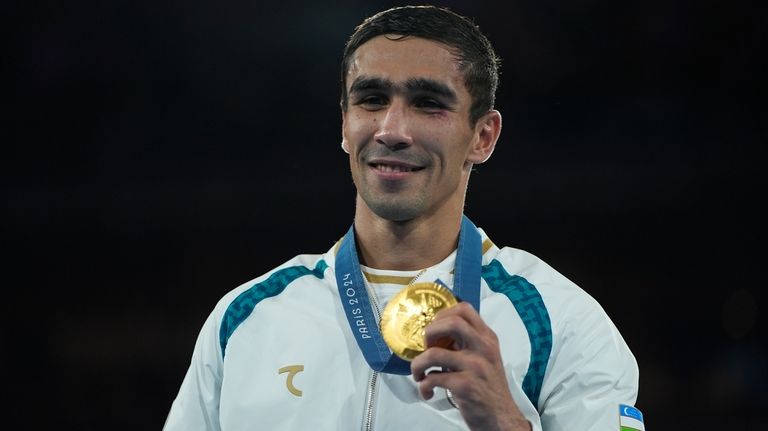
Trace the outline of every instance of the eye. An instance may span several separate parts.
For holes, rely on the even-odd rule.
[[[382,108],[387,105],[387,100],[385,97],[378,95],[369,95],[360,99],[357,103],[359,105],[365,109],[373,111],[378,110]]]
[[[445,109],[445,105],[441,102],[435,99],[426,97],[424,98],[419,98],[414,101],[414,104],[417,108],[429,111],[437,111]]]

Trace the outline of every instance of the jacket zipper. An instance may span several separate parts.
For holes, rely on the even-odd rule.
[[[378,377],[379,372],[372,371],[367,394],[365,410],[364,415],[364,422],[363,431],[373,431],[373,409],[375,401],[375,394]]]
[[[376,396],[376,389],[379,373],[372,370],[371,376],[369,382],[363,418],[364,418],[363,431],[373,431],[374,407]],[[381,312],[376,294],[372,290],[368,283],[365,283],[366,289],[374,309],[376,317],[376,325],[381,319]]]

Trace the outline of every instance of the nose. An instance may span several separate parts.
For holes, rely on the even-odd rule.
[[[394,151],[406,148],[412,145],[413,139],[410,130],[410,123],[407,108],[404,103],[393,101],[386,109],[376,132],[374,138],[377,143],[387,146],[389,149]]]

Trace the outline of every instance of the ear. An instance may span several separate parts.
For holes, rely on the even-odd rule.
[[[341,132],[342,136],[341,147],[344,152],[348,154],[349,154],[349,150],[348,143],[346,136],[346,113],[343,109],[342,112],[342,128]]]
[[[472,145],[467,156],[467,160],[474,164],[480,164],[486,161],[492,154],[501,131],[502,121],[500,112],[496,110],[491,110],[480,118],[475,125],[474,138]]]

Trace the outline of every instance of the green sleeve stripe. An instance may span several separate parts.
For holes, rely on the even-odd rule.
[[[482,267],[482,276],[492,291],[504,294],[511,302],[524,323],[531,346],[531,355],[528,369],[522,384],[522,389],[532,403],[534,407],[538,409],[538,401],[551,351],[553,342],[550,318],[542,298],[536,287],[521,276],[509,274],[498,260],[494,260]]]

